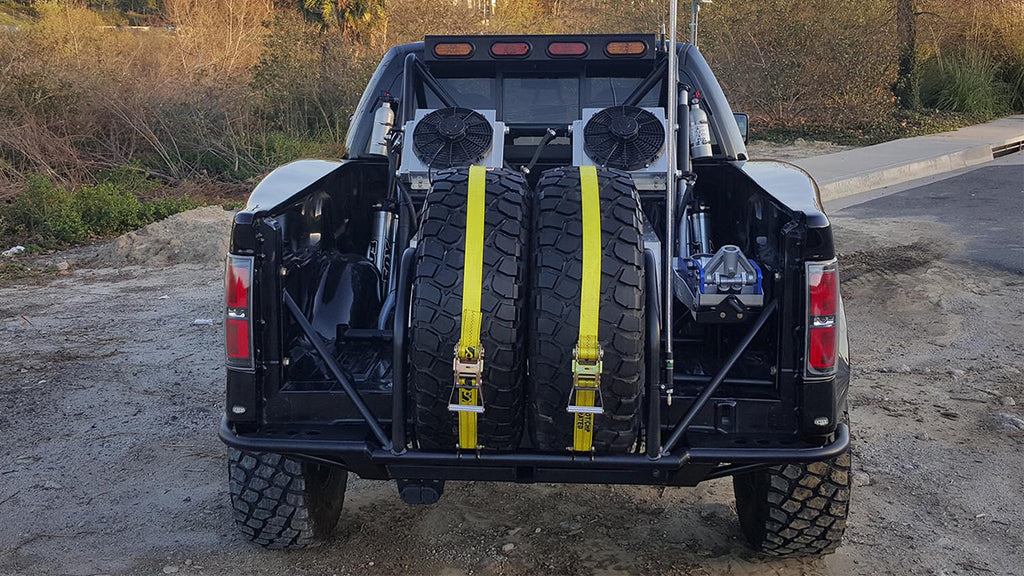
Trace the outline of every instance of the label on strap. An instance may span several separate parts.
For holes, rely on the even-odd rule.
[[[461,324],[461,336],[456,353],[458,362],[483,364],[483,352],[480,342],[481,320],[481,305],[484,240],[484,219],[486,204],[486,169],[481,166],[472,166],[469,171],[463,276]],[[477,425],[479,410],[458,410],[459,449],[477,449]],[[462,385],[457,388],[458,404],[462,406],[482,407],[481,387],[482,383],[482,365],[477,369],[477,377],[475,383],[468,378],[460,380],[457,373],[457,383]]]
[[[579,452],[591,452],[593,444],[594,416],[602,410],[585,411],[579,408],[594,407],[596,398],[600,393],[600,372],[602,368],[602,353],[598,337],[598,329],[601,281],[602,235],[599,186],[596,166],[580,166],[582,216],[582,274],[579,337],[573,364],[575,405],[574,421],[573,450]],[[593,391],[585,390],[592,387]]]

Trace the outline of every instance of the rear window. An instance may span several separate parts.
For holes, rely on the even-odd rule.
[[[496,100],[495,91],[495,80],[491,78],[448,78],[439,80],[443,85],[462,107],[479,110],[484,109],[494,109]],[[436,107],[440,107],[439,101]]]
[[[503,83],[502,91],[503,97],[503,121],[510,124],[532,123],[537,124],[568,124],[580,117],[579,78],[506,78]]]
[[[526,124],[565,125],[581,118],[581,108],[603,108],[622,104],[642,82],[643,78],[605,77],[548,77],[532,76],[528,77],[507,77],[503,79],[500,95],[502,106],[498,106],[497,81],[493,78],[438,78],[439,81],[461,106],[479,110],[483,109],[502,110],[501,120],[508,124]],[[656,85],[639,104],[643,107],[658,107],[662,87]],[[427,108],[433,109],[442,107],[441,101],[430,91],[426,90]]]
[[[603,108],[620,105],[626,100],[641,83],[644,79],[638,78],[606,77],[589,77],[584,79],[584,108]],[[643,107],[657,107],[661,92],[660,82],[644,98],[639,105]]]

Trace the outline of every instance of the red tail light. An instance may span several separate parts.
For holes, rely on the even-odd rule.
[[[839,283],[837,262],[833,260],[828,262],[808,262],[806,272],[808,285],[807,294],[808,326],[807,349],[807,375],[811,377],[830,376],[836,370],[838,335],[836,326],[839,292]]]
[[[239,257],[229,257],[226,274],[226,299],[228,308],[249,308],[248,300],[251,278],[251,260]]]
[[[811,315],[815,317],[826,316],[835,316],[837,307],[837,289],[838,277],[835,265],[829,270],[812,271],[808,269],[809,277]]]
[[[249,324],[248,320],[229,317],[226,321],[227,333],[226,343],[228,363],[232,365],[232,360],[239,361],[244,361],[247,365],[251,357],[250,343],[249,338]]]
[[[225,326],[226,330],[226,362],[229,367],[250,370],[254,368],[251,319],[252,313],[251,291],[253,270],[253,257],[229,255],[227,259],[225,278],[226,308]]]

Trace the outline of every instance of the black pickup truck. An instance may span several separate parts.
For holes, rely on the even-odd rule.
[[[344,160],[300,160],[278,168],[260,183],[234,221],[226,270],[227,403],[219,437],[229,446],[230,491],[237,524],[248,538],[270,548],[306,547],[326,539],[338,523],[349,471],[367,479],[394,480],[407,503],[432,504],[441,497],[446,480],[693,486],[708,479],[732,476],[741,528],[754,548],[775,555],[818,555],[832,552],[842,540],[851,492],[848,415],[849,351],[832,231],[811,176],[787,163],[747,159],[745,115],[734,114],[709,66],[695,47],[682,43],[674,53],[655,35],[431,37],[387,52],[352,117]]]

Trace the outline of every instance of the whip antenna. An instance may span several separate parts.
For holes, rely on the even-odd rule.
[[[690,44],[697,46],[698,17],[701,4],[707,3],[711,3],[712,0],[691,0],[691,10],[690,33]]]
[[[663,292],[662,308],[664,316],[663,325],[666,334],[663,348],[665,380],[663,386],[670,390],[673,388],[674,366],[672,330],[674,290],[673,286],[674,254],[675,208],[678,173],[677,167],[679,90],[677,40],[678,16],[678,0],[670,0],[667,85],[667,106],[668,134],[666,150],[668,167],[666,177],[665,214],[665,234],[663,240],[663,263],[664,269],[661,277]],[[684,149],[687,159],[689,151]]]

